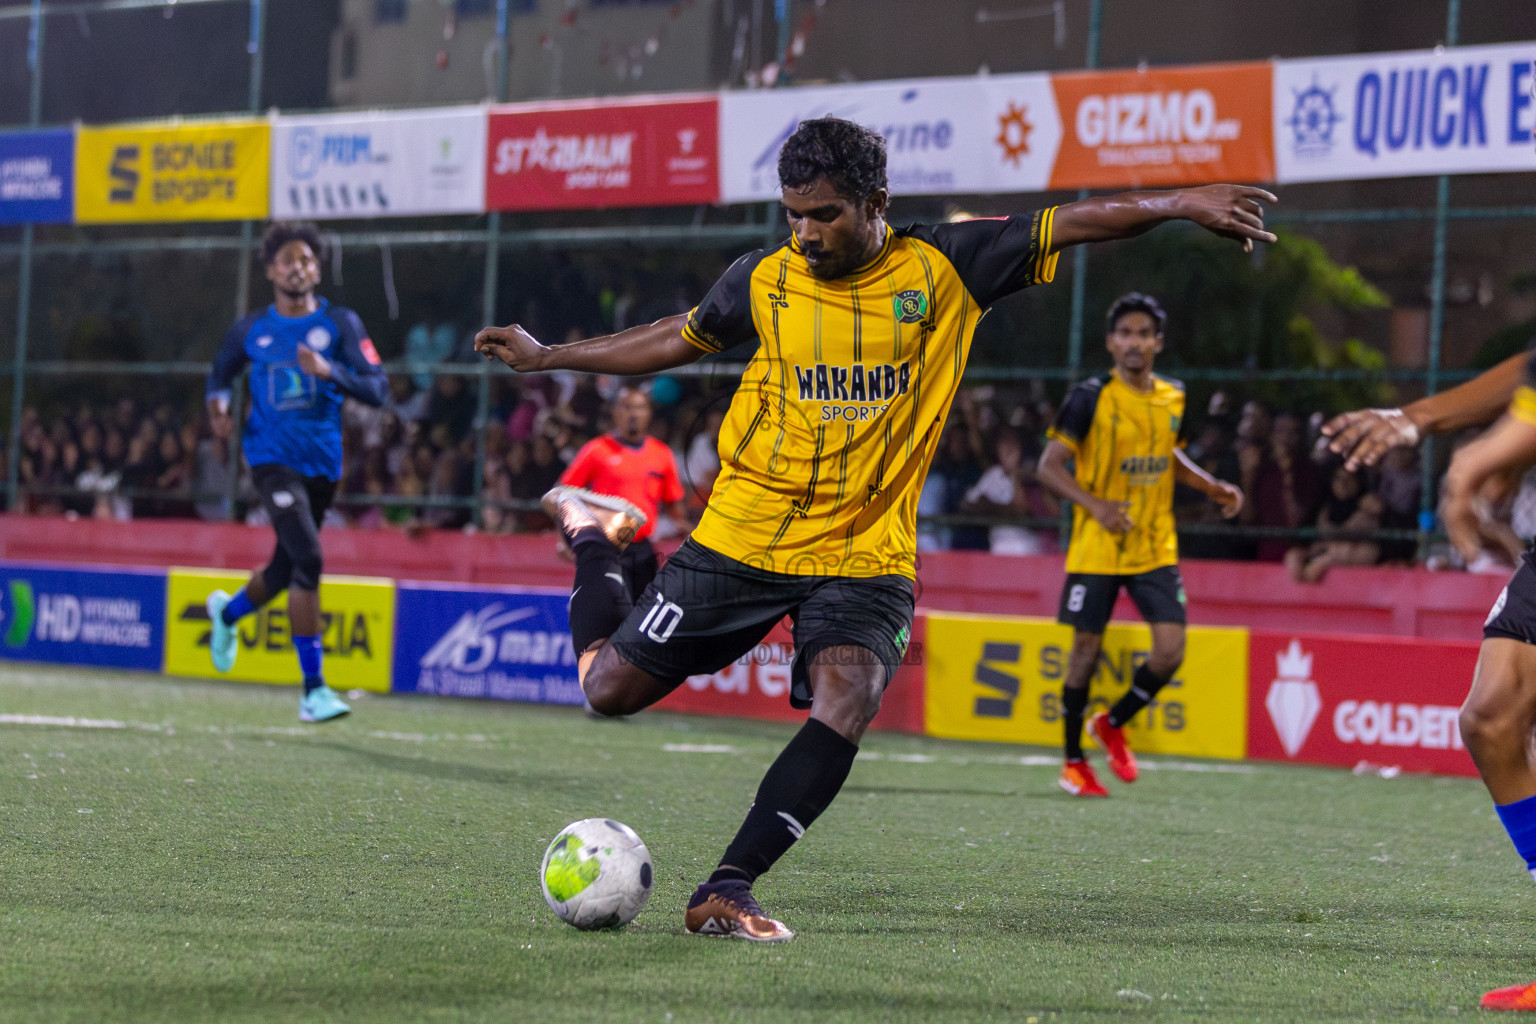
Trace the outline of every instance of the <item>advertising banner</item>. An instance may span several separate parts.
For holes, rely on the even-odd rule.
[[[927,617],[926,726],[930,736],[1060,746],[1062,739],[1060,692],[1071,644],[1071,629],[1047,619],[930,612]],[[1245,756],[1248,710],[1248,638],[1245,629],[1193,627],[1188,630],[1185,662],[1177,675],[1126,728],[1133,748],[1139,751],[1239,759]],[[1145,661],[1150,648],[1150,632],[1145,625],[1112,625],[1106,631],[1099,667],[1090,684],[1089,715],[1106,709],[1129,688],[1135,669]]]
[[[269,161],[269,127],[267,121],[237,121],[139,125],[120,127],[80,127],[75,138],[75,210],[78,223],[241,220],[266,218],[268,211]]]
[[[398,584],[397,619],[410,627],[396,631],[394,691],[572,705],[582,704],[568,622],[569,593],[563,590],[404,582]]]
[[[1459,735],[1458,717],[1476,662],[1479,644],[1391,637],[1356,637],[1252,631],[1250,645],[1249,757],[1351,767],[1363,763],[1412,771],[1467,775],[1477,773]]]
[[[655,206],[718,202],[719,197],[718,160],[719,100],[711,97],[643,98],[591,102],[501,106],[490,109],[485,183],[487,208],[494,210],[526,210]]]
[[[18,563],[0,563],[0,658],[156,671],[161,670],[166,598],[166,574],[164,570],[50,568]]]
[[[1273,62],[1273,120],[1279,181],[1283,183],[1419,175],[1536,170],[1536,149],[1531,142],[1536,106],[1532,96],[1532,64],[1536,42],[1282,61]]]
[[[1196,185],[1213,182],[1257,182],[1274,180],[1274,161],[1270,95],[1272,73],[1269,63],[1258,63],[1147,69],[1142,71],[1057,74],[1052,79],[1064,132],[1050,184],[1053,189]]]
[[[21,223],[69,223],[73,216],[74,186],[73,177],[74,139],[72,130],[58,130],[0,134],[0,224]]]
[[[282,596],[238,624],[239,651],[234,669],[225,677],[213,670],[208,649],[210,625],[205,606],[207,595],[218,588],[233,594],[247,581],[249,573],[209,569],[171,568],[169,576],[166,616],[165,670],[167,674],[260,683],[300,684],[297,656],[292,645],[286,598]],[[356,688],[388,693],[394,640],[395,588],[393,581],[380,578],[325,575],[320,587],[321,633],[326,681],[339,692]]]
[[[775,200],[781,195],[776,163],[784,143],[803,120],[825,116],[845,117],[881,133],[886,138],[889,186],[894,194],[964,194],[1039,191],[1048,187],[1061,131],[1048,74],[960,77],[724,93],[721,98],[721,189],[724,202]]]
[[[278,218],[358,218],[483,212],[487,113],[483,106],[464,106],[415,111],[276,117],[272,126],[271,213]]]
[[[693,676],[655,706],[662,711],[779,721],[803,722],[810,712],[792,707],[789,701],[794,650],[789,629],[781,621],[753,650],[715,674]],[[871,725],[872,729],[922,734],[923,726],[924,659],[926,647],[923,617],[920,613],[915,620],[905,661],[885,691],[880,711]]]

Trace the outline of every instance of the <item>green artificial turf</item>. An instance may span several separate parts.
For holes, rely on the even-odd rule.
[[[1154,759],[1133,788],[1109,781],[1114,799],[1078,802],[1057,791],[1049,751],[873,734],[837,803],[757,888],[764,907],[800,933],[791,944],[765,947],[684,935],[681,908],[737,827],[764,769],[793,732],[791,727],[652,714],[624,722],[590,722],[575,710],[423,698],[360,697],[348,720],[301,727],[295,689],[175,681],[139,675],[9,666],[0,670],[0,713],[113,720],[115,728],[0,722],[0,1021],[765,1021],[1420,1020],[1472,1015],[1485,988],[1536,979],[1536,895],[1475,779],[1355,777],[1342,771]],[[577,933],[543,905],[536,871],[546,843],[569,821],[598,814],[626,821],[648,842],[657,866],[655,893],[636,923],[617,933]]]

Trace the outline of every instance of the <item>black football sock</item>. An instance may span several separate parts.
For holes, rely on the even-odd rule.
[[[607,639],[618,629],[633,607],[633,600],[625,583],[620,564],[620,552],[598,531],[596,537],[584,537],[581,532],[574,538],[573,551],[576,561],[576,569],[569,611],[573,649],[578,657],[598,641]]]
[[[1122,727],[1151,701],[1169,679],[1156,676],[1145,663],[1138,667],[1133,675],[1131,687],[1109,711],[1108,715],[1109,723],[1118,728]]]
[[[1088,701],[1089,690],[1087,686],[1081,687],[1063,687],[1062,696],[1065,758],[1069,761],[1082,760],[1084,756],[1082,746],[1082,733],[1085,711]]]
[[[752,883],[782,856],[836,797],[852,767],[858,746],[815,718],[809,719],[765,774],[747,817],[708,881],[716,882],[734,879]]]

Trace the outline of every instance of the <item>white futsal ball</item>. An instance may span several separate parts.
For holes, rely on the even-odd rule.
[[[647,902],[653,882],[653,863],[645,844],[630,827],[609,818],[588,818],[570,824],[556,836],[546,852],[541,869],[541,883],[546,901],[560,918],[580,929],[590,930],[622,927],[635,918]]]

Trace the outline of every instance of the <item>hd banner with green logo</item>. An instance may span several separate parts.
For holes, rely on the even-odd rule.
[[[248,573],[211,569],[172,568],[169,575],[166,615],[165,673],[248,682],[299,684],[300,678],[284,597],[239,622],[239,651],[233,672],[221,677],[212,667],[208,648],[210,625],[204,602],[215,588],[235,593],[249,577]],[[322,577],[320,592],[321,636],[327,681],[338,690],[359,689],[390,692],[395,620],[395,583],[391,579],[329,575]]]
[[[1062,740],[1060,690],[1071,646],[1071,629],[1048,619],[930,612],[927,617],[926,730],[930,736],[1059,746]],[[1246,753],[1248,702],[1248,632],[1242,628],[1190,627],[1183,667],[1150,705],[1127,726],[1132,748],[1149,752],[1241,759]],[[1128,689],[1135,670],[1147,657],[1151,633],[1145,625],[1113,624],[1106,631],[1098,668],[1091,681],[1089,714],[1106,709]]]
[[[164,638],[166,574],[165,570],[92,570],[49,568],[22,563],[0,562],[0,658],[154,671],[160,671]]]

